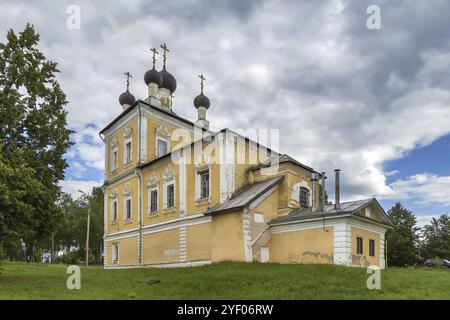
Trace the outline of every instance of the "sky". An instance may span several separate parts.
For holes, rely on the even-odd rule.
[[[193,121],[197,113],[191,101],[199,92],[198,73],[206,75],[205,92],[212,102],[207,114],[212,129],[280,129],[279,152],[288,154],[307,165],[328,173],[328,194],[334,200],[334,168],[341,168],[341,201],[376,197],[387,211],[397,200],[418,216],[419,225],[450,210],[450,30],[450,2],[445,0],[415,1],[310,0],[298,1],[191,1],[148,1],[140,0],[116,1],[0,1],[0,41],[4,42],[7,30],[21,31],[27,22],[32,23],[41,36],[39,47],[49,59],[58,63],[60,73],[57,78],[69,101],[67,106],[69,127],[77,132],[71,136],[75,143],[66,156],[69,166],[62,189],[78,197],[78,190],[89,191],[92,186],[101,185],[104,175],[104,145],[97,133],[122,111],[117,98],[125,89],[125,71],[132,73],[130,91],[138,98],[147,98],[147,89],[142,77],[151,66],[150,49],[165,42],[169,48],[167,68],[176,78],[178,86],[174,96],[174,112]],[[371,4],[380,7],[380,29],[368,29],[367,20],[373,15],[366,10]],[[73,13],[79,13],[79,28],[73,28]],[[158,56],[157,69],[161,68],[162,60]]]

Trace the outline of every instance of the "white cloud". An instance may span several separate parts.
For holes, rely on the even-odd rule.
[[[91,193],[92,189],[94,186],[98,187],[102,185],[104,183],[100,181],[96,181],[74,180],[66,180],[64,181],[60,181],[60,183],[59,183],[61,187],[63,192],[71,194],[74,199],[75,199],[81,196],[80,190],[86,193],[87,194]]]
[[[397,199],[416,199],[416,204],[422,205],[439,204],[445,206],[450,206],[450,176],[440,176],[429,173],[421,173],[408,177],[405,179],[401,179],[394,182],[390,185],[393,190],[393,196]]]

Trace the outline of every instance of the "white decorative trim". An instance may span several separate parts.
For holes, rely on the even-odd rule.
[[[164,156],[164,154],[159,154],[158,149],[158,140],[163,141],[166,143],[166,153],[170,153],[171,147],[170,141],[171,143],[170,135],[170,131],[168,127],[164,125],[161,125],[155,129],[155,152],[156,158],[158,158]]]
[[[186,249],[187,243],[187,235],[186,226],[181,226],[179,229],[179,261],[182,262],[186,262],[187,260],[187,247]]]
[[[183,217],[185,216],[187,207],[187,181],[186,176],[187,172],[186,166],[187,160],[187,156],[183,149],[180,149],[178,152],[180,153],[179,162],[179,208],[180,216]]]
[[[310,186],[309,188],[308,182],[302,180],[299,182],[294,184],[291,188],[291,193],[290,202],[292,202],[295,204],[300,205],[299,201],[300,193],[300,188],[304,188],[308,190],[308,206],[311,207],[312,205],[312,195],[311,197],[312,192]]]
[[[133,160],[133,143],[132,139],[133,135],[133,131],[131,127],[127,127],[125,130],[124,135],[123,154],[123,163],[126,164],[130,164]],[[130,158],[128,162],[127,159],[127,144],[129,144],[131,145],[130,152]]]
[[[344,265],[348,266],[352,265],[351,246],[351,226],[344,220],[335,224],[334,225],[333,241],[334,245],[333,263],[339,265]]]
[[[221,132],[217,136],[219,142],[220,162],[220,202],[222,203],[231,197],[235,190],[235,144],[236,138],[227,131],[225,134]]]
[[[149,234],[161,232],[179,228],[184,226],[184,227],[197,225],[207,223],[211,223],[211,216],[204,216],[202,217],[198,217],[194,219],[190,218],[180,219],[175,219],[168,222],[164,222],[156,224],[144,226],[142,229],[142,234]]]
[[[149,184],[148,189],[148,204],[147,213],[150,215],[154,215],[158,213],[159,211],[160,204],[159,203],[159,192],[158,183],[154,184]],[[156,201],[156,209],[155,211],[151,211],[151,194],[154,190],[155,191],[157,192]]]
[[[190,267],[194,267],[199,266],[210,265],[212,261],[208,260],[200,260],[202,261],[182,262],[175,263],[153,264],[143,264],[141,267],[147,268],[169,268]],[[105,265],[103,269],[126,269],[141,268],[138,265],[120,266]]]
[[[148,124],[147,117],[141,113],[141,117],[139,126],[141,130],[140,139],[141,137],[140,150],[140,161],[143,163],[147,161],[147,138],[148,132],[147,134],[148,128],[147,130]]]
[[[248,210],[244,210],[243,217],[242,216],[243,226],[243,231],[244,251],[245,261],[248,262],[252,262],[253,260],[252,238],[251,227],[251,223],[250,214],[246,211]]]
[[[195,201],[202,200],[208,200],[209,203],[211,201],[212,191],[211,186],[212,188],[212,181],[211,183],[212,178],[212,174],[211,165],[205,164],[201,165],[195,165],[195,171],[194,169],[195,179]],[[209,190],[207,198],[201,198],[201,177],[200,173],[206,172],[204,171],[208,171],[209,187],[208,185]]]
[[[127,238],[136,237],[139,233],[139,228],[133,228],[133,229],[121,231],[116,233],[107,235],[104,237],[104,241],[112,241]]]

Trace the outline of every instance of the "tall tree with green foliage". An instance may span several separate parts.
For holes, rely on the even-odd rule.
[[[0,43],[0,211],[0,246],[7,245],[7,242],[24,240],[29,248],[36,244],[39,240],[50,236],[62,219],[62,213],[57,201],[60,194],[59,181],[64,179],[65,170],[68,166],[63,156],[71,144],[69,137],[71,132],[67,127],[66,112],[63,106],[68,102],[55,77],[58,71],[55,63],[47,59],[37,48],[39,37],[32,25],[27,24],[24,30],[17,35],[12,29],[7,34],[7,43]]]
[[[418,239],[419,241],[418,233],[419,229],[417,225],[416,217],[408,210],[401,205],[398,201],[387,213],[393,225],[393,228],[387,231],[386,236],[387,244],[388,264],[398,266],[412,265],[416,263],[418,258]]]
[[[431,222],[423,227],[423,238],[421,250],[421,255],[426,259],[438,257],[442,259],[450,259],[450,216],[447,214],[443,214],[438,218],[432,218]]]

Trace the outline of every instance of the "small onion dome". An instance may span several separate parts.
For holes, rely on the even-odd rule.
[[[175,92],[177,85],[176,80],[173,75],[168,72],[167,72],[165,68],[164,68],[158,73],[160,74],[162,78],[162,82],[161,87],[164,88],[168,89],[171,93]]]
[[[147,71],[144,76],[144,80],[147,85],[150,83],[155,83],[159,86],[157,87],[161,87],[163,80],[163,79],[160,73],[153,67],[153,68]]]
[[[195,97],[194,101],[194,105],[197,109],[202,106],[208,109],[210,105],[210,101],[209,98],[202,93]]]
[[[119,96],[119,102],[122,106],[126,104],[131,106],[136,100],[134,96],[127,90]]]

